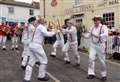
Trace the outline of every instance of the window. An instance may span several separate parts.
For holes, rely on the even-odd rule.
[[[110,0],[109,2],[109,6],[110,5],[118,4],[119,2],[119,0]]]
[[[29,10],[29,15],[34,15],[34,10],[32,9]]]
[[[14,12],[14,7],[8,7],[8,13],[9,13],[13,14]]]
[[[80,0],[75,0],[75,5],[76,5],[80,4]]]
[[[76,23],[79,23],[83,21],[82,19],[76,19]]]
[[[114,12],[110,12],[112,13],[105,13],[103,14],[103,18],[107,24],[107,25],[110,29],[116,26],[115,25],[114,19],[115,21],[114,16]]]

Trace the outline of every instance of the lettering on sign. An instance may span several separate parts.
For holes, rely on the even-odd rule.
[[[109,0],[109,5],[112,5],[119,4],[119,0],[111,0],[110,2]]]
[[[119,0],[108,0],[110,1],[106,0],[101,1],[98,5],[98,7],[101,7],[107,5],[112,5],[119,4]]]
[[[93,10],[94,6],[91,4],[87,5],[83,5],[72,8],[68,9],[65,10],[65,14],[68,14],[66,15],[70,14],[83,12],[89,11]]]

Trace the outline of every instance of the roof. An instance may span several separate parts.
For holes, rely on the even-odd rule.
[[[70,17],[73,18],[81,17],[85,14],[83,13],[79,14],[75,14]]]
[[[15,6],[25,7],[30,8],[39,9],[39,3],[30,4],[28,3],[20,2],[9,0],[3,0],[5,1],[0,1],[0,4],[10,5]]]

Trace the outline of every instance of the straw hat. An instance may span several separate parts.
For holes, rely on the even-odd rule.
[[[97,15],[93,17],[92,20],[95,21],[99,20],[102,21],[102,17],[99,15]]]

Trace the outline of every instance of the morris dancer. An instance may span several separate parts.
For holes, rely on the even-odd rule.
[[[101,64],[102,64],[101,70],[101,74],[102,78],[101,79],[102,81],[106,81],[107,79],[107,72],[105,60],[106,60],[105,57],[106,59],[105,51],[107,38],[108,36],[108,29],[106,25],[102,25],[102,18],[100,16],[96,16],[93,18],[94,24],[94,26],[90,29],[89,33],[85,34],[84,33],[84,37],[90,37],[91,40],[89,54],[89,61],[88,74],[87,79],[94,79],[95,77],[95,61],[97,56],[98,58],[99,59]]]
[[[64,61],[65,59],[66,64],[69,64],[70,62],[70,58],[68,52],[70,50],[72,50],[74,54],[73,55],[75,56],[75,60],[76,66],[79,66],[80,64],[80,58],[77,48],[78,50],[78,46],[76,45],[78,45],[77,38],[77,30],[75,26],[73,25],[73,21],[74,20],[71,19],[67,20],[67,26],[69,26],[65,29],[61,29],[63,33],[66,33],[67,35],[67,41],[63,48],[63,50],[62,50],[65,55]]]

